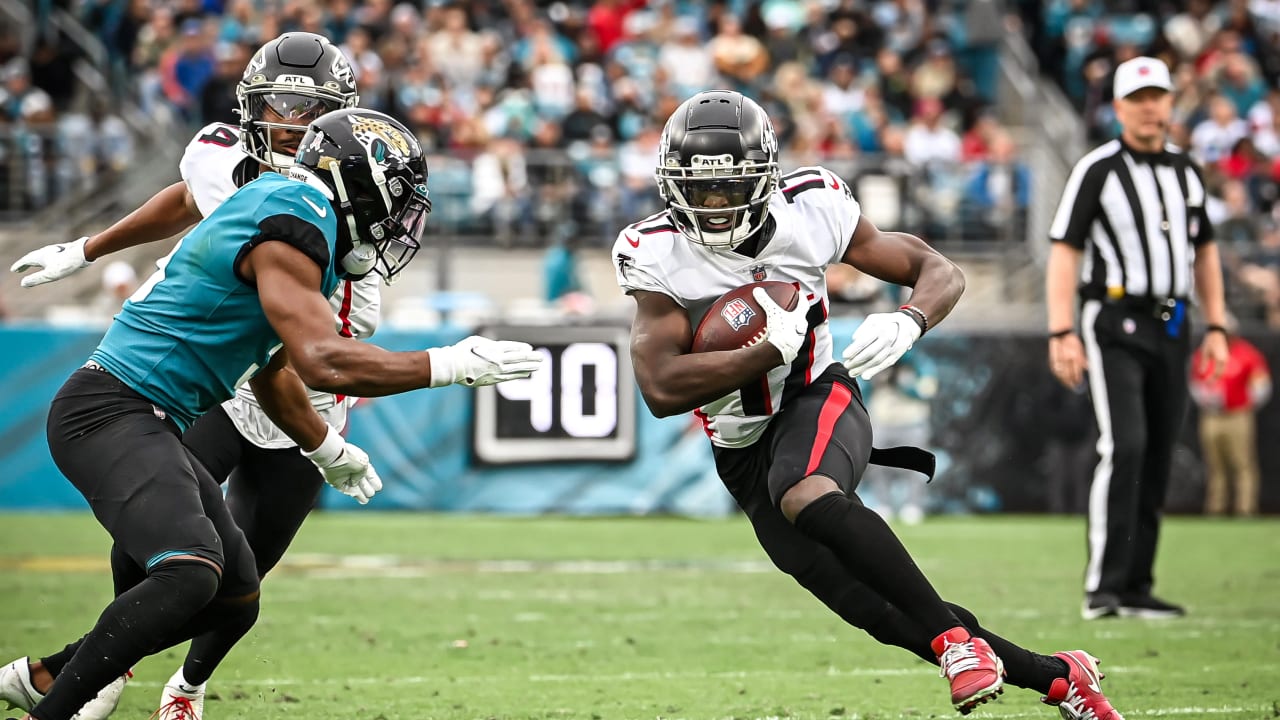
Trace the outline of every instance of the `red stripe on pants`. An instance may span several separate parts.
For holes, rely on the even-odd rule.
[[[837,421],[840,416],[849,405],[852,397],[850,389],[842,384],[833,384],[830,394],[824,403],[819,415],[817,433],[805,474],[806,477],[813,474],[818,468],[828,446]]]

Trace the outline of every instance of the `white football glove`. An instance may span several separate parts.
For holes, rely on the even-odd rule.
[[[460,382],[470,387],[491,385],[510,380],[527,378],[541,366],[544,357],[525,342],[494,340],[479,336],[471,336],[454,345],[427,350],[431,359],[432,387],[440,387]]]
[[[317,448],[309,452],[304,450],[302,454],[309,459],[319,468],[326,482],[342,493],[351,497],[361,504],[366,504],[382,487],[382,483],[367,454],[358,446],[348,443],[330,426],[325,438]]]
[[[798,299],[796,309],[789,311],[785,310],[774,301],[762,287],[753,289],[753,297],[764,312],[766,321],[766,334],[764,340],[774,345],[779,351],[782,357],[782,364],[789,364],[794,361],[808,333],[807,304]]]
[[[11,266],[11,272],[19,273],[35,268],[41,268],[38,272],[33,273],[22,278],[21,287],[28,288],[62,279],[90,265],[84,254],[84,246],[88,238],[87,236],[71,242],[48,245],[26,254]]]
[[[843,362],[850,375],[856,377],[860,375],[869,381],[877,374],[895,363],[909,350],[921,334],[921,327],[903,312],[869,314],[853,334],[851,343],[843,352]]]

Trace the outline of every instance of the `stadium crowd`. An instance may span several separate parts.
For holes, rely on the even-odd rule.
[[[1280,328],[1280,90],[1280,1],[1240,0],[1173,2],[1078,0],[763,0],[574,0],[548,3],[517,0],[79,0],[61,3],[104,42],[112,66],[106,73],[124,83],[148,116],[162,118],[179,138],[210,121],[236,122],[234,88],[254,47],[290,29],[322,33],[337,41],[355,66],[363,104],[401,116],[432,148],[433,225],[438,232],[492,237],[502,244],[608,244],[620,220],[659,209],[651,171],[662,122],[682,97],[707,86],[733,87],[761,100],[777,124],[787,166],[821,163],[854,180],[870,173],[888,182],[898,225],[934,240],[1020,238],[1034,183],[1013,136],[994,113],[998,43],[1004,32],[1026,33],[1045,71],[1080,109],[1094,143],[1115,133],[1109,82],[1115,64],[1141,53],[1156,54],[1174,67],[1178,93],[1172,138],[1203,163],[1214,202],[1211,217],[1221,228],[1234,304]],[[0,38],[0,153],[28,158],[21,176],[6,162],[0,205],[32,207],[131,161],[131,135],[104,102],[74,97],[69,48],[52,29],[23,58],[13,37]]]
[[[211,121],[234,121],[234,87],[253,48],[283,31],[302,30],[325,34],[341,45],[355,66],[363,104],[402,117],[433,147],[433,195],[442,199],[432,220],[437,227],[494,235],[506,243],[575,238],[606,244],[616,232],[615,218],[642,215],[658,206],[651,171],[662,123],[680,99],[699,89],[717,86],[739,89],[761,100],[777,124],[789,166],[824,163],[847,175],[882,170],[918,192],[907,205],[921,212],[904,219],[933,237],[956,236],[956,227],[974,228],[974,236],[992,236],[1024,211],[1030,195],[1030,173],[1017,161],[1014,141],[989,112],[995,93],[996,51],[1005,20],[997,2],[734,0],[727,2],[612,0],[536,3],[526,0],[394,3],[390,0],[129,0],[82,0],[69,8],[106,44],[116,78],[126,78],[147,116],[169,119],[180,134]],[[926,172],[927,184],[908,183]]]

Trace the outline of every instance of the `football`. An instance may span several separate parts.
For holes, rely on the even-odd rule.
[[[788,311],[794,309],[799,298],[797,289],[793,284],[779,281],[763,281],[748,284],[725,293],[712,304],[694,332],[691,352],[708,352],[732,350],[752,345],[763,340],[766,330],[765,314],[753,297],[753,289],[761,286],[777,304]]]

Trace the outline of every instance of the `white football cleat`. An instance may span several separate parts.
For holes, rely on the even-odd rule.
[[[6,701],[10,709],[14,708],[27,712],[44,698],[44,694],[37,691],[31,683],[29,657],[22,657],[0,668],[0,700]],[[108,685],[86,704],[73,716],[71,720],[106,720],[118,705],[126,680],[133,675],[131,671]]]
[[[88,702],[73,716],[71,720],[106,720],[114,711],[118,705],[127,680],[133,676],[131,670],[106,686],[92,699]]]
[[[39,692],[32,686],[28,657],[23,656],[0,668],[0,699],[8,703],[8,708],[27,712],[43,698],[43,694]]]
[[[180,667],[166,684],[163,690],[160,707],[151,717],[152,720],[202,720],[203,708],[205,693],[205,683],[194,687],[186,685]]]

